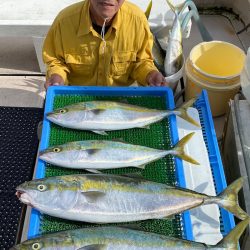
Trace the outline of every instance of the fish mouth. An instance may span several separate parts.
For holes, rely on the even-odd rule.
[[[55,115],[55,113],[53,112],[50,112],[46,113],[47,118],[49,116],[50,117]]]
[[[48,158],[48,157],[45,151],[40,151],[38,155],[38,157],[42,160],[46,161]]]
[[[54,164],[53,157],[55,156],[51,153],[49,153],[45,151],[41,151],[40,153],[39,151],[38,157],[39,159],[45,162],[52,164]]]
[[[52,120],[56,120],[58,116],[58,115],[53,112],[49,112],[47,113],[46,114],[46,118],[51,121]]]
[[[20,249],[16,247],[18,246],[14,246],[9,249],[10,250],[17,250]]]
[[[16,193],[15,193],[18,199],[23,203],[33,207],[32,203],[31,202],[32,199],[31,198],[26,192],[20,189],[17,189]]]

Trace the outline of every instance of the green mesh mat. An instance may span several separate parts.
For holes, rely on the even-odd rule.
[[[149,129],[133,129],[108,132],[108,136],[99,135],[88,131],[81,131],[64,128],[54,124],[51,124],[49,146],[61,144],[71,141],[90,140],[104,140],[121,139],[128,143],[142,145],[154,148],[163,149],[170,149],[172,145],[171,140],[169,122],[167,118],[162,121],[151,125]],[[165,97],[148,96],[122,97],[106,97],[94,96],[72,95],[57,95],[54,100],[54,109],[63,107],[78,102],[96,100],[104,100],[125,101],[130,104],[138,105],[150,108],[162,109],[166,109],[166,101]],[[153,163],[148,164],[144,170],[142,170],[135,168],[127,168],[101,171],[103,172],[114,174],[136,173],[140,172],[146,179],[171,185],[176,185],[175,166],[174,161],[172,156],[168,156]],[[182,237],[183,235],[181,223],[181,217],[178,215],[173,218],[164,220],[152,220],[136,222],[136,227],[148,231],[176,237]],[[43,215],[41,219],[41,227],[40,225],[41,234],[55,232],[63,230],[80,228],[82,227],[97,226],[92,224],[65,220]],[[48,164],[46,166],[46,177],[73,174],[82,174],[87,172],[83,170],[75,170],[56,167]],[[135,223],[133,222],[133,228]]]

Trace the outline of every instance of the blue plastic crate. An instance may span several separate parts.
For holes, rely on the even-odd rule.
[[[52,111],[53,107],[54,99],[56,95],[75,95],[98,96],[155,96],[164,97],[166,100],[166,109],[172,109],[175,107],[174,102],[172,91],[168,88],[154,88],[132,87],[127,88],[111,87],[73,87],[63,86],[61,87],[50,87],[47,94],[46,99],[45,108],[44,112],[46,113]],[[32,209],[31,214],[29,227],[28,234],[28,239],[39,235],[40,221],[40,213],[36,209]],[[50,122],[46,119],[44,119],[43,124],[42,136],[40,144],[40,150],[47,148],[49,144],[50,130]],[[183,225],[183,234],[186,238],[191,240],[193,238],[192,234],[190,216],[189,212],[185,212],[182,216]],[[186,187],[185,182],[182,161],[178,159],[175,159],[176,171],[177,176],[176,177],[178,182],[181,187]],[[179,141],[178,136],[176,124],[176,119],[174,115],[169,117],[171,135],[173,145]],[[42,160],[38,160],[36,173],[35,174],[35,178],[43,178],[45,175],[45,164]]]
[[[212,173],[215,187],[217,195],[224,190],[227,186],[224,170],[221,158],[215,130],[214,127],[211,111],[210,109],[208,96],[206,90],[203,90],[197,101],[195,103],[194,107],[196,107],[199,113],[200,121],[202,126],[202,130],[204,139],[207,149]],[[234,216],[229,212],[222,208],[220,208],[221,216],[220,220],[221,224],[221,233],[226,236],[235,226]]]
[[[107,87],[73,87],[63,86],[61,87],[50,87],[47,93],[45,107],[45,113],[52,111],[53,107],[54,99],[56,95],[75,95],[98,96],[164,96],[166,99],[166,109],[173,109],[175,106],[172,91],[168,88],[153,88],[131,87],[127,88]],[[216,191],[219,192],[226,188],[226,183],[219,151],[215,132],[207,95],[204,90],[195,105],[199,112],[202,125],[204,138],[207,146],[216,188]],[[39,235],[40,221],[40,213],[36,210],[32,208],[28,233],[28,239],[32,238]],[[191,240],[193,239],[192,228],[190,214],[188,211],[182,214],[183,234],[186,239]],[[226,211],[222,209],[222,219],[221,223],[222,227],[222,232],[228,233],[234,226],[233,216]],[[40,150],[47,148],[49,144],[50,126],[50,122],[44,118],[42,136],[40,144]],[[186,187],[182,161],[175,158],[176,170],[176,177],[180,187]],[[169,117],[172,142],[174,144],[178,142],[178,135],[175,115]],[[38,159],[37,169],[35,174],[35,178],[43,178],[45,175],[45,163]]]

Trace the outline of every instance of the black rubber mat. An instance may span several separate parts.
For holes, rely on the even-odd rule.
[[[3,250],[8,249],[15,244],[22,227],[21,219],[22,207],[23,206],[15,196],[15,188],[20,184],[32,178],[36,157],[38,145],[37,130],[38,123],[43,119],[43,109],[39,108],[26,108],[4,107],[0,107],[0,249]]]

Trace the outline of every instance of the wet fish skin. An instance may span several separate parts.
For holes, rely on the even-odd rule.
[[[155,65],[160,72],[165,76],[164,63],[165,58],[166,54],[166,51],[162,49],[162,48],[158,40],[154,34],[153,35],[153,44],[152,51],[154,62]],[[151,12],[152,6],[152,0],[150,0],[150,1],[145,12],[145,15],[148,20]]]
[[[152,51],[154,62],[154,63],[157,68],[163,75],[164,76],[166,76],[165,68],[164,67],[164,63],[166,55],[166,51],[162,49],[162,48],[156,36],[154,36],[153,39],[153,44]]]
[[[57,245],[60,249],[89,250],[87,249],[96,250],[103,250],[107,249],[111,250],[115,250],[119,249],[124,250],[169,250],[196,249],[206,249],[204,245],[200,243],[190,242],[180,240],[161,235],[128,229],[124,228],[112,227],[100,227],[98,228],[90,228],[80,229],[57,233],[27,241],[19,245],[15,246],[15,250],[22,250],[31,249],[32,245],[37,244],[42,246],[41,250],[47,250],[52,249],[52,246]],[[69,248],[66,248],[67,244]]]
[[[92,101],[88,102],[82,102],[67,106],[63,108],[57,109],[52,112],[47,113],[46,116],[48,120],[58,125],[69,128],[83,130],[89,130],[98,133],[103,134],[107,131],[120,130],[134,128],[144,128],[151,124],[159,121],[173,114],[177,115],[181,117],[183,112],[187,115],[183,118],[188,117],[188,121],[199,127],[200,125],[188,115],[187,110],[188,107],[172,110],[157,110],[124,103],[108,101]],[[195,98],[188,104],[193,105]],[[178,111],[182,109],[182,113]]]
[[[179,239],[162,235],[118,227],[106,227],[88,228],[72,230],[50,234],[26,241],[9,249],[12,250],[25,250],[34,249],[34,245],[40,247],[39,250],[50,250],[54,249],[69,250],[106,250],[104,249],[115,250],[119,249],[122,250],[207,250],[205,249],[224,250],[228,249],[233,250],[238,250],[238,241],[241,235],[249,224],[249,218],[240,223],[220,242],[216,246],[211,246],[200,243],[189,241]]]
[[[57,166],[76,169],[110,169],[128,167],[144,168],[146,164],[157,160],[169,154],[171,154],[190,162],[194,164],[200,164],[185,153],[184,148],[185,145],[195,133],[191,133],[186,136],[171,150],[163,150],[155,149],[143,146],[130,144],[123,142],[116,141],[94,140],[71,142],[61,145],[51,147],[39,153],[39,158],[46,162]]]
[[[46,114],[48,120],[62,126],[75,129],[97,131],[108,131],[126,129],[138,127],[144,127],[150,124],[161,120],[174,112],[168,111],[163,111],[154,109],[150,109],[133,105],[123,103],[108,101],[91,101],[89,102],[84,102],[78,103],[71,105],[65,107]]]
[[[182,45],[182,33],[181,24],[180,24],[178,12],[172,4],[171,1],[167,0],[168,4],[175,14],[175,16],[172,28],[168,37],[168,42],[164,64],[165,72],[167,77],[172,75],[176,73],[181,69],[183,64],[184,64],[184,59]]]
[[[167,44],[166,51],[162,49],[156,37],[154,36],[152,52],[154,58],[154,62],[158,70],[166,77],[172,76],[178,72],[182,69],[184,63],[184,59],[182,45],[182,33],[181,22],[180,24],[178,9],[173,5],[172,1],[168,0],[166,1],[172,10],[174,12],[175,16],[172,27],[167,40],[166,43]],[[148,20],[151,10],[152,6],[152,2],[151,0],[145,13]]]
[[[71,220],[82,221],[93,223],[104,223],[125,222],[152,219],[159,219],[167,217],[201,205],[212,204],[217,204],[231,212],[241,220],[249,217],[238,205],[237,194],[242,187],[244,178],[240,178],[232,184],[218,196],[215,197],[202,194],[189,190],[170,186],[145,180],[141,178],[133,178],[122,176],[98,174],[90,174],[88,175],[72,175],[52,177],[30,181],[22,184],[17,187],[17,195],[22,202],[26,204],[31,205],[43,213],[53,216]]]

